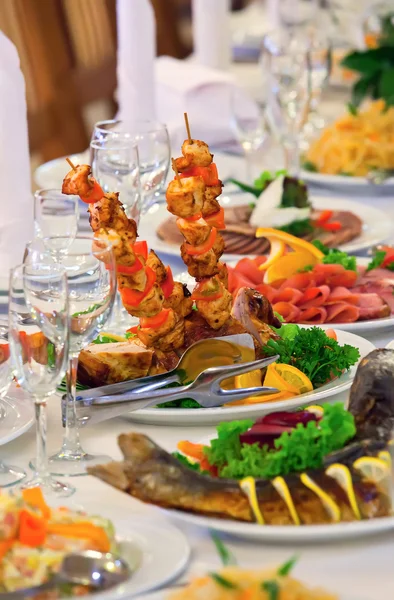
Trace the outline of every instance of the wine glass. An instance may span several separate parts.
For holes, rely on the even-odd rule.
[[[0,321],[0,420],[4,418],[6,409],[2,406],[1,399],[5,397],[12,379],[12,375],[10,354],[8,336],[8,323],[5,321]],[[0,458],[0,489],[3,487],[9,487],[21,481],[26,477],[26,473],[19,468],[5,463]]]
[[[96,123],[92,137],[92,141],[106,139],[114,134],[125,134],[137,143],[138,148],[141,182],[143,198],[142,208],[145,213],[155,201],[163,195],[170,164],[170,155],[171,155],[169,134],[166,125],[159,122],[148,120],[123,121],[115,120],[109,120]]]
[[[69,363],[66,375],[67,394],[66,399],[66,417],[65,432],[61,450],[49,458],[49,467],[52,473],[59,475],[79,475],[86,474],[86,466],[109,461],[110,457],[102,455],[97,456],[86,453],[80,443],[79,431],[76,415],[76,391],[78,360],[79,352],[96,338],[110,318],[116,291],[116,277],[114,256],[111,243],[97,236],[77,236],[61,262],[65,269],[68,282],[70,323],[70,340]]]
[[[79,212],[79,197],[62,194],[60,190],[52,189],[35,191],[34,198],[34,216],[35,232],[37,237],[42,240],[45,247],[57,263],[66,252],[77,235]]]
[[[282,27],[291,29],[304,28],[313,23],[318,13],[318,0],[278,0],[278,7],[279,23]]]
[[[46,444],[47,416],[47,399],[54,394],[66,371],[69,342],[69,294],[65,270],[62,266],[51,263],[22,264],[11,271],[9,295],[9,335],[11,362],[16,379],[23,389],[31,395],[35,404],[36,429],[37,433],[37,451],[33,478],[25,483],[22,487],[33,487],[40,486],[46,494],[62,497],[69,496],[75,491],[74,487],[53,479],[49,473]]]

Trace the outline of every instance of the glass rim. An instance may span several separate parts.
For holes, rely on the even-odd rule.
[[[142,132],[137,131],[133,133],[129,131],[115,131],[112,133],[124,134],[128,134],[132,136],[136,136],[140,135],[144,133],[152,133],[158,131],[164,130],[168,133],[167,125],[161,121],[152,119],[137,119],[133,120],[117,119],[109,119],[96,122],[93,129],[93,136],[95,131],[98,131],[102,133],[109,133],[112,131],[104,126],[107,125],[114,125],[123,123],[132,125],[143,124],[152,126],[153,127]]]
[[[42,270],[51,270],[53,276],[66,276],[67,271],[65,267],[58,263],[50,262],[46,262],[41,260],[36,263],[31,264],[29,263],[22,263],[11,268],[10,271],[10,279],[12,280],[13,277],[22,277],[25,275],[25,271],[30,268],[31,269],[39,270],[41,273],[43,278],[45,277],[46,279],[52,275],[50,274],[42,274]]]
[[[103,245],[103,248],[98,248],[96,252],[104,252],[113,250],[113,244],[108,240],[101,238],[97,235],[93,234],[94,235],[77,235],[73,240],[67,251],[67,256],[86,256],[92,254],[92,249],[88,252],[80,251],[76,252],[72,252],[72,248],[73,244],[79,240],[83,240],[92,242],[98,242]],[[44,243],[41,238],[36,238],[26,243],[26,249],[30,248],[34,244],[38,242]],[[63,235],[55,237],[59,240],[64,239],[68,239],[71,237],[68,235]],[[42,249],[44,254],[48,252],[46,249]],[[60,264],[58,263],[47,263],[50,264]]]
[[[138,160],[138,143],[136,139],[130,134],[116,133],[115,131],[114,135],[109,138],[105,139],[92,139],[90,142],[90,148],[97,150],[101,150],[105,151],[112,150],[133,150]],[[120,145],[118,146],[110,144],[116,140],[115,135],[119,137],[117,138],[125,142],[124,146]]]
[[[57,199],[69,200],[73,202],[79,201],[79,196],[74,194],[66,194],[61,191],[61,189],[55,188],[42,188],[34,192],[34,198],[37,199],[41,198],[50,200],[51,199]],[[53,195],[53,198],[46,198],[49,194]]]

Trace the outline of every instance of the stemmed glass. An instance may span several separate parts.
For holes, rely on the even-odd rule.
[[[8,338],[8,323],[0,321],[0,421],[4,415],[4,410],[1,403],[1,398],[4,398],[6,394],[12,379],[12,375],[10,354]],[[5,463],[0,459],[0,488],[10,486],[16,484],[26,477],[26,473],[19,468]]]
[[[48,468],[46,442],[47,420],[46,413],[48,397],[54,394],[65,373],[68,356],[69,332],[69,294],[65,269],[59,265],[44,263],[22,264],[11,271],[9,295],[9,336],[11,360],[14,373],[20,386],[31,395],[35,404],[35,410],[37,437],[37,449],[35,465],[35,473],[32,479],[22,485],[25,487],[41,487],[45,493],[61,497],[69,496],[75,491],[74,487],[51,478]]]
[[[96,123],[92,136],[92,142],[104,140],[117,135],[124,135],[135,142],[138,147],[141,183],[143,196],[142,203],[142,209],[145,213],[153,203],[163,195],[170,164],[170,141],[167,127],[163,124],[155,121],[147,120],[124,121],[116,120],[109,120]]]
[[[62,194],[60,190],[52,189],[38,190],[34,195],[34,216],[35,232],[37,237],[42,240],[45,247],[50,253],[55,263],[60,260],[62,255],[66,254],[77,234],[79,213],[79,197]]]
[[[291,29],[304,28],[312,24],[317,15],[318,9],[318,0],[277,0],[278,4],[279,22],[281,26]]]
[[[66,416],[65,433],[60,451],[54,455],[50,457],[49,466],[52,473],[59,475],[79,475],[86,474],[86,466],[103,462],[108,462],[109,457],[103,455],[97,456],[89,454],[81,447],[78,425],[76,417],[76,386],[77,380],[78,358],[80,351],[96,338],[110,317],[115,297],[116,285],[115,263],[111,243],[96,236],[77,236],[66,254],[62,259],[62,264],[65,268],[69,292],[70,332],[70,340],[69,363],[66,375],[67,394],[66,399]]]

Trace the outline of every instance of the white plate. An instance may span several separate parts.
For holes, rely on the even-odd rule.
[[[342,540],[376,534],[385,531],[394,530],[394,517],[385,517],[368,520],[334,524],[317,525],[285,526],[259,525],[255,523],[247,523],[223,519],[211,518],[175,510],[167,510],[168,515],[182,522],[237,536],[241,538],[266,542],[274,542],[278,543],[285,542],[293,543],[306,542],[324,542],[336,540]]]
[[[220,422],[246,418],[258,417],[276,410],[285,410],[294,409],[303,405],[309,405],[318,403],[334,395],[344,392],[349,389],[354,378],[357,364],[345,374],[333,381],[313,391],[287,400],[239,406],[202,409],[192,409],[170,408],[163,409],[149,408],[125,414],[123,418],[137,422],[160,425],[170,425],[174,426],[185,425],[192,426],[216,424]],[[361,359],[375,348],[374,344],[363,338],[344,331],[338,331],[338,341],[341,345],[348,344],[359,348]]]
[[[387,349],[394,349],[394,340],[393,340],[389,342],[386,346]]]
[[[4,418],[0,418],[0,446],[5,444],[20,436],[24,433],[32,426],[34,419],[34,411],[33,400],[20,388],[12,384],[5,398],[0,399],[0,407],[5,410],[5,414]]]
[[[357,215],[363,222],[362,234],[352,241],[339,247],[344,251],[351,253],[356,253],[383,242],[391,237],[393,233],[393,225],[382,210],[361,203],[346,199],[311,196],[311,203],[319,210],[331,209],[350,211]],[[164,203],[153,205],[141,219],[139,227],[139,237],[147,241],[148,246],[159,252],[179,256],[180,250],[178,245],[169,244],[161,240],[156,233],[158,226],[170,216]],[[225,190],[220,199],[220,203],[224,207],[246,204],[257,199],[249,194],[226,195]],[[237,260],[243,255],[223,254],[224,260]]]
[[[70,169],[65,157],[61,157],[50,161],[39,166],[34,173],[34,181],[40,189],[61,189],[63,179]],[[89,150],[84,151],[86,152],[71,155],[69,158],[75,165],[80,164],[89,164]]]
[[[326,186],[331,188],[346,189],[354,187],[372,193],[374,196],[376,193],[390,191],[394,185],[394,178],[390,178],[380,185],[371,184],[365,177],[356,177],[336,175],[331,175],[302,170],[301,175],[302,179],[307,183],[317,185],[324,187]]]

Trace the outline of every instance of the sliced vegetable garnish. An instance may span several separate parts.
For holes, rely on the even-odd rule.
[[[269,581],[264,581],[261,585],[262,589],[263,589],[267,592],[269,596],[269,600],[279,600],[279,595],[280,589],[278,583],[274,580],[267,580]]]
[[[199,245],[193,246],[185,242],[185,248],[186,252],[190,255],[200,255],[205,253],[209,251],[213,246],[216,240],[217,234],[217,229],[213,226],[211,230],[206,240],[206,241]]]
[[[32,513],[26,510],[22,510],[20,514],[19,529],[19,533],[18,538],[20,543],[32,547],[39,547],[44,543],[47,532],[46,522],[43,517],[39,517]]]
[[[236,565],[237,563],[236,559],[232,553],[217,534],[212,532],[211,534],[211,538],[216,547],[218,553],[224,567],[225,566]]]
[[[198,283],[194,289],[192,295],[192,299],[198,301],[212,301],[220,298],[223,294],[223,288],[221,282],[215,277],[209,279],[205,279]]]
[[[217,573],[209,573],[210,577],[218,584],[227,589],[238,589],[238,586],[234,583],[226,578]]]
[[[98,183],[98,182],[93,179],[91,179],[92,185],[91,189],[88,194],[89,195],[82,197],[81,195],[80,197],[83,202],[90,204],[90,203],[94,203],[102,199],[104,195],[104,193],[101,187]]]
[[[166,278],[162,284],[161,285],[162,290],[165,298],[167,299],[172,293],[174,289],[174,281],[172,271],[169,265],[166,268]]]
[[[284,577],[288,575],[292,570],[297,562],[299,558],[296,554],[280,566],[277,571],[278,575]]]
[[[151,317],[142,317],[140,320],[141,329],[146,329],[150,328],[157,329],[166,323],[168,319],[172,309],[163,308],[160,313]]]
[[[134,249],[135,254],[140,256],[146,261],[148,257],[148,246],[146,241],[136,241],[133,246],[133,251]]]
[[[181,178],[191,177],[195,177],[199,176],[203,178],[204,182],[207,186],[213,186],[219,184],[218,173],[217,168],[215,163],[211,163],[208,167],[193,167],[179,174]]]
[[[143,268],[142,262],[138,259],[137,255],[134,264],[130,266],[126,265],[116,264],[116,272],[119,274],[129,275],[133,274],[137,272]],[[107,264],[106,267],[107,270],[112,270],[112,265]]]
[[[119,289],[120,294],[124,303],[131,306],[137,307],[141,302],[148,294],[152,289],[156,281],[156,273],[150,267],[146,266],[145,271],[147,279],[145,289],[141,291],[136,290],[124,287]]]
[[[225,229],[225,222],[224,209],[222,206],[219,211],[215,213],[205,217],[204,218],[207,223],[212,226],[222,230]]]

